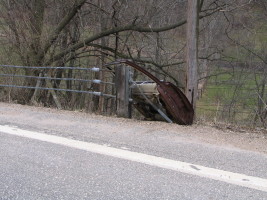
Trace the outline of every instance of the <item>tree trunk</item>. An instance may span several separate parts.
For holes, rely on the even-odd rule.
[[[31,8],[29,16],[30,19],[29,24],[29,31],[31,39],[31,44],[30,42],[29,47],[27,50],[26,62],[23,64],[30,66],[41,66],[42,64],[42,60],[38,59],[38,54],[41,48],[41,41],[43,26],[44,15],[45,9],[45,2],[42,0],[33,0],[31,3]],[[31,100],[35,90],[33,89],[23,89],[21,93],[25,93],[20,101],[23,103],[27,103]],[[38,69],[25,69],[25,74],[29,76],[39,76],[40,72]],[[37,83],[36,79],[25,79],[24,84],[22,85],[33,87],[35,87]]]

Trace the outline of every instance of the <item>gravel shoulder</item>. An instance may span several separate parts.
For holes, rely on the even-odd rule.
[[[77,130],[76,134],[85,135],[88,129],[95,138],[100,137],[100,132],[108,132],[110,137],[113,135],[124,134],[125,136],[136,137],[139,135],[159,138],[160,137],[168,137],[175,140],[214,145],[217,146],[224,146],[224,148],[232,148],[240,150],[244,150],[267,154],[267,134],[259,132],[251,132],[247,130],[243,130],[240,132],[226,129],[224,130],[220,130],[213,127],[201,125],[186,126],[182,126],[175,124],[170,124],[163,122],[141,121],[133,119],[125,119],[113,117],[108,117],[75,111],[69,111],[46,108],[21,105],[0,102],[0,124],[9,124],[33,128],[38,127],[49,132],[57,131],[60,132],[68,130],[71,134]],[[74,134],[70,135],[75,138]]]

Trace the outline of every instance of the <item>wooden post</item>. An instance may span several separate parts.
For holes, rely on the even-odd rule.
[[[186,90],[185,92],[188,99],[191,104],[192,104],[195,110],[197,97],[198,87],[198,19],[199,21],[198,14],[199,6],[198,1],[200,0],[189,0],[188,2],[187,17],[187,47],[186,60],[187,64],[186,85]]]
[[[116,66],[115,75],[116,73],[116,83],[115,81],[116,87],[116,92],[117,90],[116,99],[116,112],[118,117],[129,118],[131,117],[131,107],[129,99],[130,99],[130,92],[129,83],[130,75],[130,71],[128,66],[120,65],[118,66]]]

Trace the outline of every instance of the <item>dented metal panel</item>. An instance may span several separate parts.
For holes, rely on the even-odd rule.
[[[159,97],[162,103],[162,105],[166,110],[168,116],[175,122],[181,125],[190,125],[193,123],[194,115],[194,111],[193,107],[181,90],[173,84],[169,82],[161,81],[150,73],[144,69],[133,62],[132,62],[128,60],[118,60],[117,63],[124,63],[128,65],[133,67],[146,75],[154,81],[157,85],[157,89],[159,93]]]

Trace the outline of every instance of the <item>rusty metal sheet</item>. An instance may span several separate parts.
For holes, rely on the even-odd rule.
[[[176,86],[169,82],[161,82],[161,83],[157,88],[160,94],[160,97],[163,102],[168,115],[171,115],[171,118],[177,123],[183,125],[190,125],[193,123],[194,115],[194,111],[192,106],[189,102],[187,98],[180,89],[176,87]]]
[[[172,120],[178,124],[183,125],[190,125],[193,123],[194,115],[194,111],[193,107],[184,94],[180,89],[173,84],[169,82],[161,81],[153,75],[144,69],[133,62],[128,60],[118,60],[115,62],[120,63],[124,63],[134,68],[143,73],[153,80],[153,81],[157,83],[157,89],[160,94],[160,98],[162,102],[163,106],[166,110],[168,115]]]

